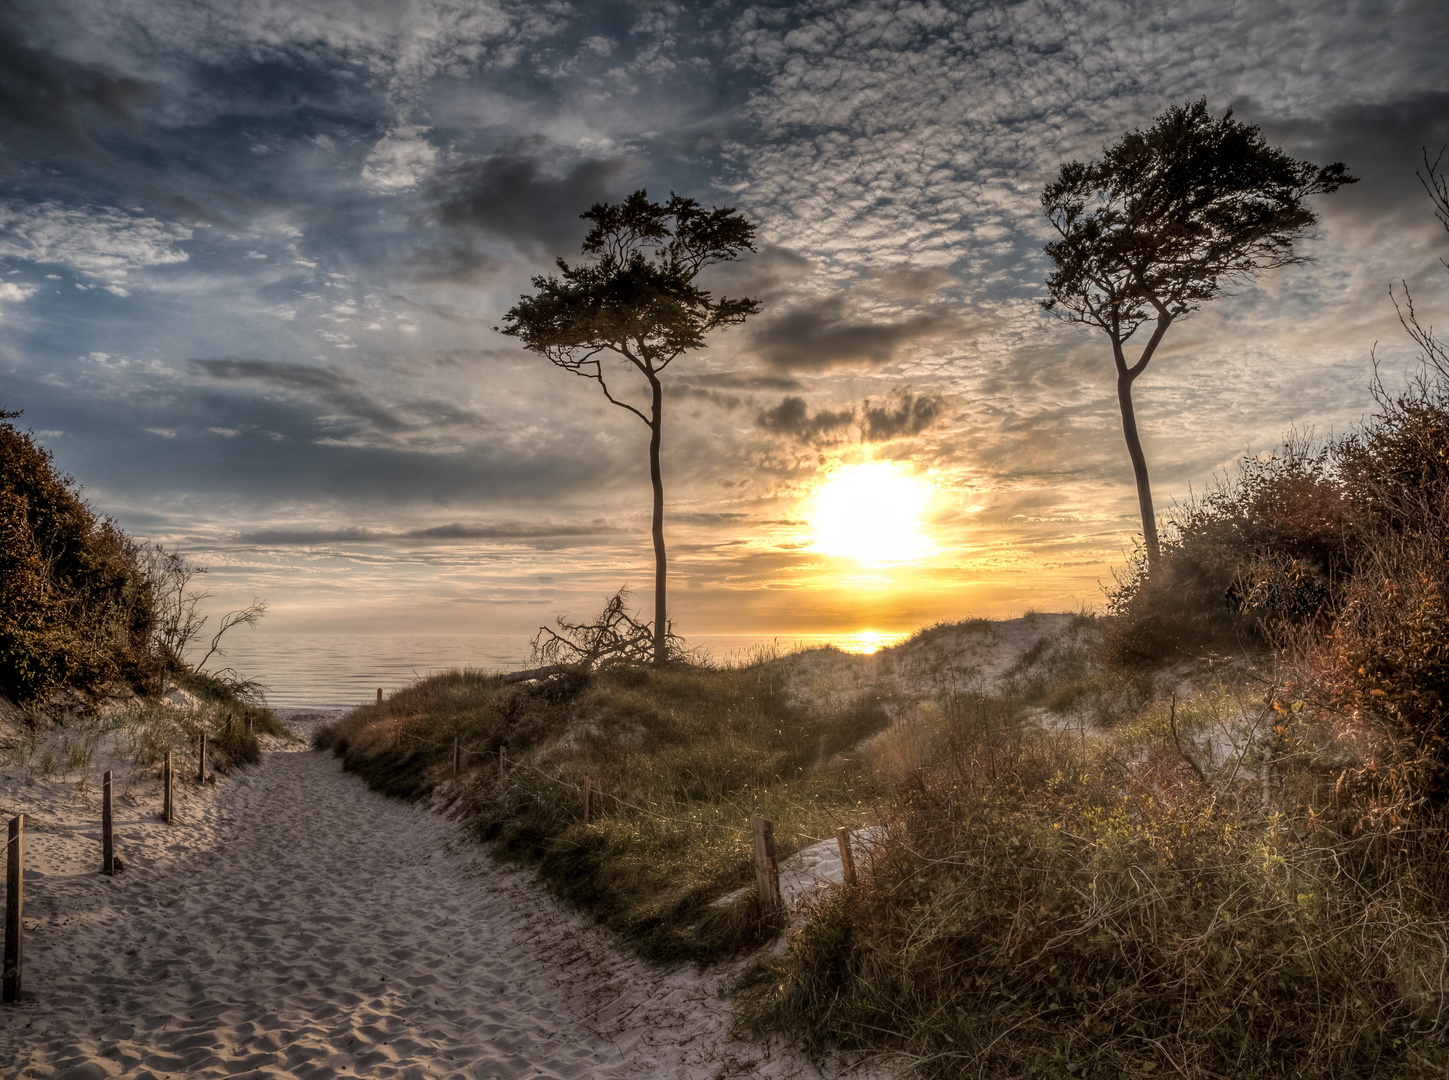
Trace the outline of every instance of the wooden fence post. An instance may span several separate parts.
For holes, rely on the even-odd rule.
[[[507,761],[506,754],[506,746],[500,746],[499,753],[499,776],[501,781],[506,778],[506,765]]]
[[[843,871],[843,880],[846,885],[854,885],[856,881],[856,871],[851,843],[851,834],[849,829],[845,827],[840,827],[835,830],[835,834],[839,847]]]
[[[380,706],[383,702],[383,689],[379,686],[376,693],[376,704]]]
[[[198,765],[198,784],[204,784],[206,777],[206,761],[207,739],[206,733],[203,731],[200,736],[199,756]]]
[[[173,805],[172,754],[169,750],[165,757],[163,768],[163,783],[164,787],[163,804],[163,820],[168,824],[172,823],[174,810]]]
[[[246,718],[245,727],[246,736],[251,736],[253,731],[253,718],[249,713]]]
[[[225,734],[229,737],[232,729],[233,717],[232,713],[230,711],[226,714],[225,727]]]
[[[460,739],[456,736],[453,743],[453,772],[456,776],[460,772],[461,754]]]
[[[591,823],[593,794],[594,787],[592,778],[586,775],[583,780],[582,790],[583,820],[586,826]]]
[[[113,812],[112,808],[113,786],[113,774],[111,770],[104,772],[103,785],[102,827],[103,835],[103,861],[102,872],[107,875],[114,875]]]
[[[775,841],[773,831],[773,822],[753,814],[750,821],[753,838],[754,866],[762,916],[767,919],[783,913],[783,905],[780,892]]]
[[[23,836],[24,814],[19,814],[9,822],[8,834],[6,879],[7,883],[3,973],[3,1002],[19,1004],[22,990],[23,930]]]

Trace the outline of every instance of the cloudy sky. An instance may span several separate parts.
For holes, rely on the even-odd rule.
[[[762,300],[764,312],[672,367],[666,400],[665,471],[676,619],[685,634],[909,628],[939,619],[1097,604],[1138,523],[1105,340],[1041,312],[1047,234],[1038,195],[1063,161],[1086,158],[1172,104],[1198,99],[1260,125],[1274,143],[1319,165],[1342,159],[1362,183],[1323,199],[1309,267],[1280,270],[1175,327],[1137,389],[1137,408],[1160,508],[1204,484],[1238,455],[1272,447],[1293,427],[1344,432],[1367,411],[1372,348],[1395,379],[1410,359],[1387,290],[1404,278],[1431,315],[1449,312],[1446,239],[1415,176],[1422,149],[1449,143],[1449,17],[1442,0],[1077,2],[527,3],[436,0],[0,0],[0,407],[17,409],[100,511],[211,566],[219,603],[266,596],[273,630],[521,631],[558,612],[586,615],[623,583],[650,594],[646,433],[639,421],[490,328],[556,255],[577,254],[586,207],[642,188],[737,207],[759,226],[759,253],[715,275],[713,288]],[[820,550],[811,502],[831,474],[862,462],[887,463],[924,493],[925,538],[909,563],[876,567]]]

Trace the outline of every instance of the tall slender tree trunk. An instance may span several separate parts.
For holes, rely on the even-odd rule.
[[[1133,377],[1120,368],[1117,386],[1124,434],[1134,471],[1138,493],[1145,547],[1150,570],[1158,565],[1160,555],[1157,529],[1147,468],[1138,433],[1131,393]]]
[[[664,498],[660,460],[660,452],[662,433],[662,385],[657,378],[651,377],[652,403],[651,408],[650,471],[653,494],[652,532],[656,563],[655,580],[654,659],[656,665],[663,665],[667,659],[667,612],[666,589],[667,562],[663,530]]]

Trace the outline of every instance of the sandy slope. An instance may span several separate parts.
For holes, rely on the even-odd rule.
[[[730,1042],[724,1032],[728,1008],[715,994],[717,976],[658,971],[626,957],[578,918],[561,910],[522,875],[498,868],[437,815],[374,795],[325,755],[278,748],[260,766],[208,788],[185,785],[177,825],[155,822],[158,799],[143,782],[118,807],[116,833],[129,870],[112,880],[100,876],[95,804],[67,795],[70,787],[6,776],[0,801],[33,814],[28,832],[26,1001],[0,1012],[0,1076],[595,1077],[827,1076],[793,1054]]]

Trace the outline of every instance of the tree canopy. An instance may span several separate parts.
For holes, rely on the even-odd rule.
[[[1130,132],[1106,149],[1100,161],[1066,163],[1040,196],[1043,208],[1059,238],[1045,245],[1053,264],[1042,306],[1065,319],[1097,327],[1107,333],[1112,342],[1125,435],[1136,475],[1149,563],[1157,561],[1158,543],[1145,462],[1137,434],[1130,393],[1131,382],[1146,368],[1169,326],[1232,287],[1266,270],[1307,261],[1293,245],[1318,219],[1306,199],[1355,182],[1341,162],[1319,168],[1267,145],[1258,127],[1234,121],[1230,110],[1216,119],[1201,100],[1166,110],[1147,131]],[[1129,360],[1123,346],[1149,322],[1153,327],[1137,358]]]
[[[581,216],[593,224],[581,247],[593,260],[573,265],[558,258],[559,274],[533,277],[534,295],[525,295],[506,313],[502,330],[565,371],[596,380],[609,401],[641,418],[650,429],[650,473],[654,496],[652,530],[656,561],[655,618],[652,630],[655,662],[664,663],[671,642],[666,605],[667,564],[663,533],[663,488],[660,458],[663,416],[661,373],[684,352],[703,347],[710,331],[743,322],[762,307],[756,299],[715,298],[694,281],[706,266],[736,259],[754,247],[755,226],[729,207],[705,210],[697,201],[672,193],[668,203],[655,203],[640,189],[618,204],[596,204]],[[631,368],[644,378],[651,396],[648,406],[634,404],[612,391],[601,360],[610,353],[626,371]]]

